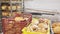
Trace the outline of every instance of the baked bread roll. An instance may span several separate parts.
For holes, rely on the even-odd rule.
[[[2,16],[8,16],[9,14],[9,12],[2,12]]]
[[[8,6],[8,10],[11,10],[11,6]]]
[[[12,6],[12,10],[16,10],[16,6]]]
[[[8,7],[5,5],[3,7],[2,5],[2,10],[4,10]]]
[[[56,33],[60,34],[60,22],[56,22],[52,24],[52,28],[54,33]]]
[[[48,25],[44,23],[40,23],[39,22],[38,27],[43,28],[48,28]]]
[[[18,11],[20,8],[21,10],[21,6],[17,6]]]
[[[4,33],[6,34],[15,34],[15,30],[13,29],[14,30],[9,30]]]
[[[17,17],[16,16],[15,21],[23,21],[25,19],[22,17]]]
[[[60,33],[60,27],[55,27],[54,29],[53,27],[53,32],[56,33]]]
[[[55,28],[57,25],[57,23],[53,23],[52,26],[52,28]]]
[[[43,28],[41,29],[35,31],[37,32],[41,32],[46,33],[48,31]]]

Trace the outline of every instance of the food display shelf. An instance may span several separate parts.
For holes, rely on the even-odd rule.
[[[1,3],[0,7],[2,7],[0,9],[3,13],[5,11],[6,12],[10,12],[11,13],[16,11],[19,12],[23,11],[23,0],[5,0],[7,1],[3,0],[0,0],[0,5]]]
[[[19,12],[23,11],[23,0],[0,0],[0,14],[2,18],[4,17],[8,17],[7,13],[8,14],[12,14],[14,12]],[[2,29],[0,24],[0,26],[0,32]],[[3,16],[2,13],[6,15],[7,16]],[[0,23],[1,25],[1,20]],[[2,10],[2,8],[3,8],[3,9]],[[1,18],[0,17],[0,19],[1,19]]]
[[[20,12],[24,11],[24,13],[27,13],[31,13],[32,15],[31,19],[32,18],[34,17],[37,18],[35,17],[41,18],[45,18],[51,20],[51,22],[49,29],[50,27],[50,33],[53,34],[54,34],[53,30],[52,29],[52,24],[53,22],[52,21],[57,20],[58,22],[59,18],[58,18],[60,15],[60,14],[59,12],[50,11],[52,12],[48,11],[40,10],[38,10],[26,8],[24,8],[24,4],[23,0],[19,1],[16,1],[11,0],[7,1],[0,1],[0,5],[1,9],[0,7],[0,13],[2,13],[4,14],[5,11],[5,15],[7,14],[11,14],[12,17],[13,12],[18,12],[22,11]],[[0,25],[1,23],[0,27],[2,25],[1,22],[1,17],[0,20]],[[20,16],[18,14],[20,13],[16,14],[16,16]],[[54,15],[59,15],[59,16],[57,17]],[[25,16],[25,14],[24,15],[25,19],[27,16]],[[27,20],[30,21],[30,18]],[[2,9],[3,6],[3,11]],[[4,17],[5,17],[5,16],[1,16]],[[27,31],[23,31],[25,32]],[[5,6],[5,4],[6,4],[6,5]],[[5,7],[5,8],[4,9],[4,7]],[[17,9],[17,7],[18,7],[18,8]],[[19,9],[19,7],[20,7],[20,8]],[[0,14],[0,15],[1,15],[2,14]],[[15,15],[14,16],[15,18]],[[28,14],[28,16],[29,16],[29,15]],[[7,17],[8,17],[8,16],[7,15]],[[9,15],[9,17],[10,17],[10,16]],[[12,19],[12,18],[11,17],[11,19]],[[5,23],[5,25],[6,25],[6,24]],[[2,28],[1,27],[1,29],[2,29]],[[31,33],[31,32],[30,31],[30,33]],[[26,33],[24,33],[24,34],[25,34]],[[27,34],[28,34],[28,33],[27,32]]]
[[[11,1],[12,4],[13,3],[23,3],[20,1]],[[1,1],[1,3],[9,3],[10,1]]]

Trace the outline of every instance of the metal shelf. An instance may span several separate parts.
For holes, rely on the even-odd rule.
[[[22,3],[22,1],[11,1],[11,3]],[[1,1],[1,3],[10,3],[10,1]]]
[[[25,8],[25,12],[32,13],[36,13],[40,14],[38,13],[45,14],[49,14],[47,15],[54,14],[55,15],[56,14],[60,15],[60,12],[53,11],[49,11],[39,10],[27,8]]]
[[[18,10],[22,11],[20,10],[23,9],[23,0],[19,1],[14,1],[11,0],[7,1],[0,1],[0,5],[2,3],[9,3],[12,8],[13,4],[17,4],[21,6],[22,6],[22,8]],[[15,10],[10,9],[12,10],[8,10],[12,12],[13,11]],[[0,10],[2,10],[1,8]]]
[[[11,3],[23,3],[20,1],[11,1]]]
[[[24,9],[17,9],[15,10],[11,10],[14,11],[18,11],[19,10],[20,11]],[[2,10],[0,9],[2,11],[12,11],[10,10]]]
[[[1,3],[10,3],[10,1],[1,1]]]

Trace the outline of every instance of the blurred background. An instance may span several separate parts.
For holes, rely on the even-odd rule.
[[[1,19],[3,11],[4,12],[10,12],[13,13],[11,12],[21,11],[33,14],[33,16],[36,16],[49,19],[52,21],[60,21],[60,0],[5,0],[7,1],[3,0],[0,0],[0,28],[0,32],[2,32],[2,26],[1,22],[2,24]],[[12,9],[5,10],[1,8],[2,7],[4,6],[6,6],[10,7],[10,5]],[[16,7],[17,5],[17,9]],[[19,7],[20,7],[20,8],[19,9]],[[41,16],[41,14],[42,14],[42,15]]]

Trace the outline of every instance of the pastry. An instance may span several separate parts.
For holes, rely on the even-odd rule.
[[[6,5],[4,6],[2,6],[2,10],[4,10],[8,7]]]
[[[42,29],[35,31],[37,32],[41,32],[46,33],[48,31],[43,28]]]
[[[52,25],[52,29],[53,28],[57,26],[57,23],[53,23]]]
[[[7,12],[2,12],[2,16],[8,16],[10,14]]]
[[[23,21],[25,19],[22,17],[17,17],[16,16],[15,21]]]
[[[8,10],[11,10],[11,6],[8,6]]]
[[[59,26],[60,28],[60,22],[56,24]]]
[[[60,27],[55,27],[54,29],[53,27],[53,32],[56,33],[60,33]]]
[[[12,10],[16,10],[16,6],[12,6]]]
[[[52,28],[54,33],[56,33],[60,34],[60,22],[56,22],[52,24]]]
[[[48,28],[48,25],[44,23],[40,23],[39,22],[38,27],[43,28]]]
[[[8,24],[6,25],[5,26],[5,30],[7,30],[12,29],[13,25],[14,24]]]
[[[9,30],[4,33],[6,34],[14,34],[15,32],[14,28],[13,30]]]
[[[21,9],[21,6],[17,6],[17,9]]]

